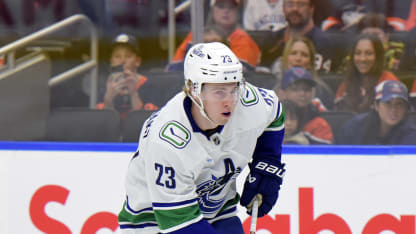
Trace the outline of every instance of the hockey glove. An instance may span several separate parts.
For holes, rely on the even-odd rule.
[[[241,205],[248,208],[247,213],[250,214],[253,201],[257,194],[260,194],[263,200],[259,202],[258,217],[261,217],[267,214],[272,208],[276,202],[278,198],[278,194],[285,170],[284,167],[285,165],[278,161],[266,160],[255,160],[253,163],[249,164],[250,172],[246,179],[240,201]]]

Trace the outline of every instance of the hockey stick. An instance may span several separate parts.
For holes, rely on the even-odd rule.
[[[251,218],[250,233],[251,234],[255,234],[256,232],[257,221],[258,211],[258,204],[259,202],[257,196],[254,200],[252,208]]]

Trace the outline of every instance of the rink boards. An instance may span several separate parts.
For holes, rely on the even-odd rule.
[[[283,160],[286,164],[287,171],[277,204],[267,217],[258,219],[258,233],[365,233],[415,233],[416,193],[415,181],[416,177],[416,147],[350,147],[346,146],[312,147],[285,146]],[[0,185],[2,189],[0,196],[0,233],[119,233],[116,216],[121,208],[124,198],[124,180],[128,163],[138,144],[68,143],[28,142],[0,142]],[[247,228],[248,220],[244,208],[239,207],[239,216]],[[244,170],[237,183],[240,188],[248,171]]]

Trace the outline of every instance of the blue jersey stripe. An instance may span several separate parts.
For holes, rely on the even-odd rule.
[[[152,227],[159,226],[155,223],[145,223],[143,224],[123,224],[119,225],[121,229],[136,229],[150,227]]]
[[[194,203],[198,200],[196,199],[193,199],[184,201],[179,202],[167,203],[152,203],[154,208],[159,207],[173,207],[185,205]]]
[[[128,210],[132,213],[137,215],[137,214],[148,211],[153,212],[153,208],[151,207],[146,208],[136,211],[132,209],[129,205],[129,200],[127,196],[126,201],[126,206]]]

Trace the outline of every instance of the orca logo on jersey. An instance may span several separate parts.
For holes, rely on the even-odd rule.
[[[224,194],[228,193],[227,189],[223,190],[235,180],[241,172],[243,170],[239,167],[236,168],[231,158],[224,158],[224,164],[225,174],[218,178],[211,174],[211,179],[204,182],[198,185],[196,191],[200,199],[198,200],[201,211],[205,214],[211,215],[217,213],[221,208],[224,204],[225,200]]]
[[[245,93],[241,99],[241,103],[245,106],[249,106],[257,104],[259,100],[258,97],[257,93],[254,90],[250,85],[246,85]]]
[[[170,121],[164,125],[161,130],[159,134],[160,138],[174,146],[176,148],[181,149],[185,147],[189,142],[191,138],[191,134],[189,130],[184,126],[178,122],[176,121]]]

